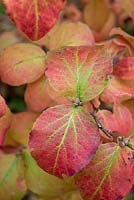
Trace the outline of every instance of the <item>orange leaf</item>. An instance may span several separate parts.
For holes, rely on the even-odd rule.
[[[42,76],[45,71],[45,67],[44,62],[46,58],[46,55],[44,51],[39,47],[35,45],[28,43],[17,43],[19,44],[15,44],[8,47],[3,50],[0,57],[0,72],[2,81],[10,85],[17,86],[24,84],[33,82],[35,81]]]

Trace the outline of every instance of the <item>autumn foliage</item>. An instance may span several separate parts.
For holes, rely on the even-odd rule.
[[[24,98],[27,108],[23,112],[15,113],[11,111],[3,96],[0,94],[0,200],[22,200],[29,190],[33,193],[37,199],[44,200],[123,200],[133,187],[134,181],[134,37],[116,26],[124,26],[124,18],[127,17],[131,20],[131,26],[134,22],[134,9],[133,0],[127,1],[116,0],[112,2],[108,0],[67,1],[61,0],[20,0],[16,1],[10,0],[3,0],[6,12],[14,23],[20,36],[24,39],[17,41],[13,32],[0,35],[0,41],[6,41],[0,49],[0,76],[1,82],[12,87],[25,85]],[[11,38],[11,40],[7,41],[7,38]]]

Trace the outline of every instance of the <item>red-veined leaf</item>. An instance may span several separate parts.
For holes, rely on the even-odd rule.
[[[99,111],[97,114],[100,120],[104,126],[108,129],[112,131],[115,131],[120,133],[120,135],[127,136],[130,134],[130,131],[132,127],[132,116],[129,110],[124,106],[120,105],[121,106],[115,106],[113,110],[113,113],[109,112],[111,111],[103,110]]]
[[[14,1],[10,0],[3,0],[4,3],[6,7],[6,10],[8,14],[15,23],[17,27],[29,37],[29,38],[33,40],[37,40],[44,36],[53,26],[55,23],[59,15],[60,11],[63,7],[64,3],[64,0],[27,0],[29,1],[25,0],[21,1],[21,0]]]
[[[21,200],[24,196],[26,192],[26,186],[24,178],[24,168],[22,158],[13,154],[6,154],[2,151],[0,151],[0,199],[3,200],[12,200],[10,199],[17,200]]]
[[[44,74],[45,68],[44,62],[46,58],[46,54],[45,53],[42,49],[35,45],[26,43],[19,43],[10,46],[3,50],[1,55],[0,58],[0,68],[1,80],[6,83],[10,85],[20,85],[33,82],[39,78],[40,78],[40,76]]]
[[[90,160],[95,152],[99,144],[99,133],[97,128],[95,124],[93,123],[92,118],[83,107],[77,107],[61,105],[62,106],[56,106],[48,109],[42,113],[35,123],[33,129],[31,133],[30,142],[30,146],[31,152],[37,161],[40,167],[46,171],[51,173],[62,177],[63,174],[68,175],[72,175],[74,174],[87,165]]]
[[[103,199],[108,200],[123,199],[123,198],[130,190],[132,186],[131,177],[132,176],[133,176],[132,164],[132,160],[128,158],[133,157],[133,152],[132,150],[130,155],[130,150],[126,148],[120,148],[117,144],[113,143],[108,143],[106,144],[102,144],[97,151],[96,155],[93,158],[87,167],[80,172],[76,178],[76,182],[80,189],[84,200],[96,200]]]
[[[134,80],[134,57],[127,57],[123,59],[114,66],[114,69],[113,74],[124,80]]]
[[[94,44],[95,43],[93,34],[86,24],[79,22],[74,23],[76,22],[64,21],[66,22],[57,23],[45,37],[38,41],[36,43],[40,45],[45,45],[49,48],[47,49],[57,49],[66,46],[93,46]]]
[[[25,101],[29,109],[33,111],[38,112],[42,111],[42,110],[47,108],[55,104],[54,102],[49,95],[49,91],[47,89],[47,80],[44,76],[42,77],[38,80],[35,82],[28,85],[25,92]]]
[[[59,96],[65,96],[63,97],[73,98],[73,99],[77,97],[82,101],[88,101],[94,98],[100,94],[104,89],[107,83],[107,75],[111,73],[112,69],[112,59],[111,52],[104,48],[106,47],[99,46],[97,47],[92,48],[86,47],[66,47],[55,52],[50,53],[46,62],[46,67],[49,69],[46,71],[46,75],[48,78],[50,86],[56,91]]]
[[[128,81],[120,79],[117,77],[112,76],[108,83],[107,87],[105,89],[101,95],[101,99],[106,102],[109,103],[119,103],[129,99],[133,98],[134,94],[134,81],[132,80],[133,81]]]

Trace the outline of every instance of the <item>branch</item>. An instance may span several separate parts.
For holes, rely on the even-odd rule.
[[[113,132],[104,127],[97,116],[95,112],[94,113],[90,113],[91,115],[94,119],[99,129],[103,131],[108,137],[113,138],[114,137]]]
[[[94,105],[91,101],[91,103],[93,107],[93,111],[94,109],[93,113],[90,113],[91,115],[94,119],[98,128],[110,138],[112,138],[113,141],[119,144],[120,147],[124,147],[126,146],[130,148],[132,150],[134,150],[134,146],[131,144],[129,139],[124,137],[125,136],[120,136],[118,133],[111,131],[106,128],[105,127],[101,122],[96,114],[98,111],[98,110]]]

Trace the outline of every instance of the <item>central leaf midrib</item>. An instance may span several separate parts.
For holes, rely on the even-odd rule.
[[[37,56],[29,58],[22,60],[19,61],[15,63],[15,66],[22,64],[26,62],[37,60],[40,59],[38,60],[42,59],[40,60],[45,60],[46,58],[45,54],[44,56]]]

